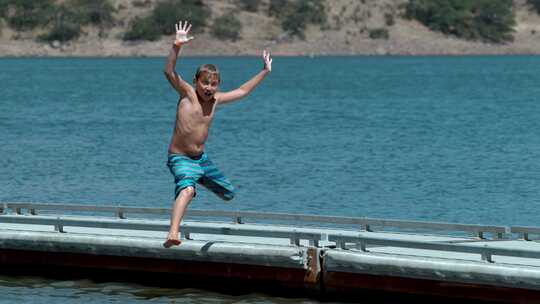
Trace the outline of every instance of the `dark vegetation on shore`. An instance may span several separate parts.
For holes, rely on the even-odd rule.
[[[31,31],[37,28],[43,29],[36,39],[44,43],[75,41],[80,35],[84,26],[92,26],[99,29],[100,37],[104,31],[119,22],[115,17],[116,8],[110,0],[68,0],[64,1],[48,0],[0,0],[0,32],[3,25],[19,32]],[[512,0],[409,0],[400,7],[401,12],[398,17],[418,20],[432,30],[467,40],[494,43],[502,43],[513,40],[513,28],[516,24]],[[194,30],[201,32],[206,31],[221,40],[238,40],[243,25],[232,11],[217,18],[211,24],[207,23],[212,12],[202,0],[159,0],[155,4],[148,0],[134,0],[131,5],[142,8],[148,8],[148,14],[136,17],[130,21],[128,28],[121,38],[128,41],[141,40],[156,41],[163,35],[171,35],[174,31],[173,24],[181,20],[189,20],[195,25]],[[318,25],[322,31],[328,29],[326,6],[331,3],[324,0],[269,0],[262,6],[263,0],[236,0],[235,4],[238,9],[263,14],[276,19],[289,37],[305,39],[305,31],[308,25]],[[373,39],[389,39],[389,32],[385,27],[369,29],[369,37]],[[540,13],[540,0],[527,0],[531,10]],[[385,15],[387,27],[394,24],[394,15]],[[361,4],[365,4],[366,0],[359,0]]]
[[[477,40],[486,42],[499,43],[513,40],[512,34],[515,23],[512,0],[410,0],[406,8],[406,17],[412,19],[416,19],[433,30],[468,40]]]

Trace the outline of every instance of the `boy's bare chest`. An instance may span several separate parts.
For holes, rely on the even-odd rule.
[[[209,125],[213,119],[215,106],[212,104],[202,104],[190,103],[192,104],[181,105],[179,109],[179,117],[183,122],[194,126],[197,125]]]

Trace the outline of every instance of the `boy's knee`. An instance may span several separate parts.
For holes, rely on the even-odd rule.
[[[193,198],[195,193],[195,190],[193,186],[189,186],[185,188],[184,188],[181,190],[179,195],[181,196],[185,196],[191,198]]]

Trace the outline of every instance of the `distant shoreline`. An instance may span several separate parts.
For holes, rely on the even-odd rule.
[[[533,40],[528,43],[491,44],[461,40],[453,37],[445,37],[440,40],[357,40],[354,45],[345,46],[331,43],[319,43],[318,39],[306,40],[297,40],[281,43],[269,40],[241,40],[234,42],[224,42],[204,35],[182,50],[181,57],[241,57],[260,56],[263,49],[269,49],[274,56],[284,57],[381,56],[406,57],[437,56],[531,56],[540,55],[540,41]],[[30,39],[18,40],[0,39],[0,58],[26,58],[30,57],[49,58],[89,58],[94,57],[105,58],[166,57],[170,49],[170,36],[154,42],[147,41],[127,42],[116,39],[96,39],[96,37],[86,37],[78,41],[56,45],[37,42]]]
[[[402,9],[399,5],[408,2],[404,0],[394,1],[387,0],[373,1],[348,10],[350,1],[325,1],[327,5],[328,23],[324,30],[319,25],[309,24],[304,30],[304,35],[302,39],[284,32],[280,22],[267,14],[266,8],[261,8],[258,12],[238,11],[237,16],[242,24],[238,39],[234,40],[227,39],[221,40],[212,35],[209,27],[195,35],[195,39],[182,51],[182,57],[240,57],[259,56],[263,49],[269,49],[274,56],[285,57],[315,57],[382,56],[405,57],[440,56],[533,56],[540,55],[540,15],[536,12],[523,0],[514,0],[515,25],[511,40],[504,43],[492,43],[462,39],[436,31],[417,21],[401,17]],[[29,31],[17,31],[6,25],[5,21],[0,20],[0,58],[147,58],[168,56],[173,35],[163,35],[155,41],[138,40],[134,41],[123,39],[131,21],[140,16],[146,16],[158,1],[146,0],[147,6],[138,6],[128,1],[113,0],[114,7],[119,7],[115,17],[119,21],[102,31],[98,27],[89,25],[83,27],[79,36],[75,39],[63,43],[57,40],[46,43],[36,41],[42,32],[39,28]],[[209,20],[209,25],[225,12],[238,7],[236,0],[213,1],[208,7],[213,11]],[[388,33],[383,37],[370,37],[369,31],[374,29],[383,29]],[[394,16],[390,25],[384,17],[389,15]]]
[[[328,57],[499,57],[540,56],[540,53],[505,53],[497,54],[489,53],[481,54],[477,53],[449,54],[382,54],[338,54],[315,54],[308,55],[304,54],[292,55],[287,54],[287,55],[274,54],[271,56],[278,58],[286,58],[305,57],[309,58]],[[150,58],[162,58],[166,57],[166,54],[162,55],[111,55],[104,56],[96,55],[78,55],[0,55],[0,59],[28,59],[32,58],[51,59],[105,59]],[[229,54],[217,55],[204,54],[202,55],[183,55],[183,58],[203,58],[222,57],[237,58],[246,57],[259,57],[259,55],[251,54],[247,54],[233,55]]]

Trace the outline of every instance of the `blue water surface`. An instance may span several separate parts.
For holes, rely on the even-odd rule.
[[[226,204],[204,189],[200,191],[190,208],[361,216],[487,224],[538,225],[536,212],[540,199],[540,105],[537,101],[540,91],[540,56],[476,57],[369,57],[275,58],[272,73],[246,99],[218,109],[207,144],[207,154],[238,188],[237,198]],[[165,165],[178,96],[163,77],[164,58],[48,59],[0,59],[0,201],[11,201],[169,207],[173,196],[173,179]],[[263,61],[252,57],[213,57],[209,58],[180,58],[176,70],[190,81],[198,64],[210,62],[218,65],[222,75],[222,90],[234,89],[260,70]]]
[[[540,204],[540,105],[537,100],[540,92],[540,56],[492,57],[368,57],[274,58],[274,71],[249,97],[218,110],[207,145],[207,153],[237,187],[237,197],[230,203],[224,203],[207,191],[201,189],[190,208],[207,209],[299,213],[509,225],[538,225],[537,209]],[[174,123],[177,95],[163,77],[163,58],[93,59],[29,59],[0,59],[0,201],[11,201],[169,207],[173,196],[173,179],[166,167],[167,148]],[[152,289],[137,285],[80,281],[57,281],[39,278],[0,277],[1,302],[126,303],[152,302],[163,303],[312,303],[306,299],[286,299],[256,294],[233,297],[195,289]],[[186,79],[191,79],[197,66],[207,62],[216,63],[222,71],[222,90],[234,89],[259,71],[263,64],[259,58],[180,58],[177,70]]]

